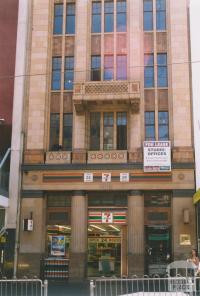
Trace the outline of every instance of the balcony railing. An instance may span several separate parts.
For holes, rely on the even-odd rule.
[[[89,105],[93,102],[97,103],[103,101],[110,103],[121,103],[128,104],[134,113],[139,112],[140,104],[140,83],[137,81],[93,81],[91,82],[79,83],[75,83],[74,86],[73,101],[77,112],[82,112]]]

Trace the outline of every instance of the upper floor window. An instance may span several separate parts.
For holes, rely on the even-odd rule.
[[[52,90],[60,90],[61,86],[61,57],[53,57],[52,60]]]
[[[157,55],[157,83],[158,87],[167,87],[168,85],[167,61],[167,54],[165,53],[160,53],[158,54]]]
[[[72,113],[66,113],[64,114],[63,115],[63,150],[67,151],[71,151],[72,149],[72,125],[73,117]]]
[[[112,55],[105,55],[104,58],[104,80],[110,80],[114,79],[114,56]]]
[[[60,115],[56,113],[52,113],[50,116],[50,150],[58,150],[59,148],[59,129]]]
[[[64,82],[64,89],[68,90],[72,90],[73,88],[74,72],[74,57],[65,57],[65,65]]]
[[[90,115],[90,150],[110,150],[114,149],[121,150],[127,150],[127,112],[91,112]]]
[[[166,0],[156,0],[156,29],[159,30],[166,30]]]
[[[146,112],[145,113],[145,140],[150,141],[154,141],[155,139],[155,112],[153,111],[148,112],[150,111]]]
[[[153,29],[153,0],[144,0],[143,5],[144,12],[143,17],[143,21],[144,31],[152,31]]]
[[[54,7],[54,20],[53,33],[56,34],[62,34],[63,22],[63,4],[55,4]]]
[[[91,59],[91,80],[94,81],[100,81],[101,79],[101,56],[92,56]]]
[[[107,32],[113,32],[114,30],[114,2],[112,1],[105,1],[104,6],[104,31]]]
[[[154,85],[154,54],[145,54],[144,57],[144,86],[148,88],[149,87],[153,87]]]
[[[101,2],[93,2],[92,5],[92,33],[100,33],[101,31]]]
[[[117,3],[117,32],[125,32],[126,30],[126,1],[122,0],[118,0]]]
[[[169,127],[168,112],[166,111],[159,111],[158,114],[158,136],[159,140],[168,140],[169,138]]]
[[[117,55],[117,59],[116,63],[117,69],[117,74],[116,72],[117,76],[117,80],[126,80],[127,78],[127,56],[125,55]]]
[[[69,3],[68,5],[67,3],[66,12],[66,34],[75,34],[75,4],[73,3]]]

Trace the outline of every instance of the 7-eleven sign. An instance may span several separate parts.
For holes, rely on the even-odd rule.
[[[102,223],[113,223],[113,213],[111,212],[102,212]]]

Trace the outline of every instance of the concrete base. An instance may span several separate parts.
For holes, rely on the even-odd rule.
[[[128,275],[131,276],[135,275],[139,276],[143,276],[144,274],[144,255],[142,254],[129,254],[128,257]]]
[[[23,276],[33,277],[34,276],[40,277],[41,275],[41,262],[42,254],[34,253],[20,253],[18,259],[18,264],[17,275],[19,278]]]
[[[69,279],[72,280],[80,280],[86,278],[86,269],[87,263],[86,258],[87,260],[87,255],[84,253],[71,253],[70,255],[69,272]]]

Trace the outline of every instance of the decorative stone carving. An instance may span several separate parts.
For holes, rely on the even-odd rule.
[[[53,164],[60,164],[71,163],[71,152],[65,151],[48,151],[50,152],[46,152],[46,162],[44,163]]]
[[[110,151],[89,151],[88,154],[88,163],[127,163],[127,151],[112,150]]]

